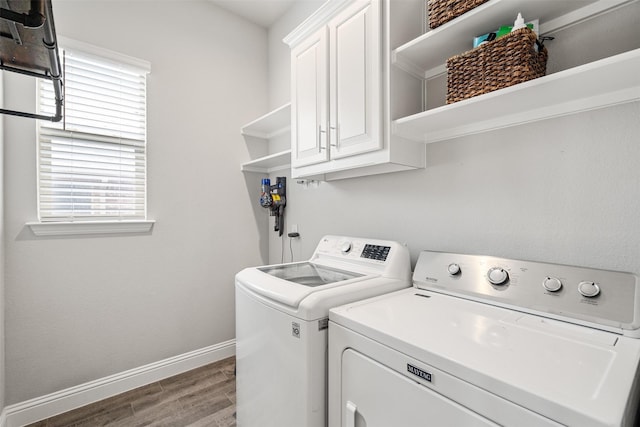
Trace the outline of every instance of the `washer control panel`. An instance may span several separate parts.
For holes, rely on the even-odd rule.
[[[555,318],[592,323],[618,329],[640,330],[640,290],[637,278],[634,274],[572,266],[515,260],[496,257],[423,251],[418,258],[413,277],[414,286],[421,288],[528,311],[550,314]]]
[[[317,253],[326,255],[335,256],[345,259],[349,259],[367,261],[374,261],[377,263],[385,263],[393,256],[398,244],[394,242],[370,240],[340,236],[325,236],[316,249]]]
[[[394,241],[344,236],[328,235],[321,238],[310,260],[312,262],[356,272],[363,274],[374,274],[386,277],[403,279],[409,286],[411,278],[411,263],[409,250],[404,244]]]
[[[385,246],[369,244],[365,244],[364,248],[361,254],[361,257],[364,258],[372,259],[380,261],[386,261],[388,255],[391,249],[391,246]]]

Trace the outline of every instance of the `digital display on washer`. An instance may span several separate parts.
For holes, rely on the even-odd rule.
[[[362,252],[361,257],[376,260],[383,261],[385,262],[390,250],[390,246],[382,246],[376,245],[366,244]]]

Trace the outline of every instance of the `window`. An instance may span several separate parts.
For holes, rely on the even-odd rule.
[[[59,122],[38,121],[38,202],[40,222],[74,222],[128,220],[146,220],[146,75],[151,69],[146,62],[75,42],[61,43],[60,54],[63,68],[64,96],[63,119]],[[52,85],[40,78],[38,96],[40,114],[50,114],[55,108]]]

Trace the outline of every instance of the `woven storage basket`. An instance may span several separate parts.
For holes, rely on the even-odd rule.
[[[483,3],[487,2],[489,0],[427,0],[428,18],[428,23],[430,28],[433,29],[459,16]]]
[[[452,103],[500,89],[540,77],[545,76],[548,54],[546,48],[539,43],[535,34],[530,28],[524,28],[512,32],[496,40],[489,42],[463,54],[447,59],[447,104]]]

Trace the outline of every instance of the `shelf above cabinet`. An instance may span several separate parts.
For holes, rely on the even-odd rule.
[[[393,133],[406,139],[428,143],[460,137],[594,109],[640,100],[640,49],[627,52],[503,89],[399,119],[393,121]]]
[[[289,169],[290,166],[291,150],[286,150],[281,152],[276,153],[266,156],[241,164],[241,171],[246,172],[269,173],[281,170]]]
[[[267,140],[290,130],[291,110],[291,104],[288,103],[247,124],[241,128],[241,134],[247,136],[259,138]]]
[[[519,11],[526,20],[540,19],[540,33],[545,34],[629,2],[628,0],[491,0],[459,17],[399,47],[392,52],[392,60],[395,66],[420,78],[427,79],[446,72],[444,65],[447,59],[471,49],[473,37],[489,32],[503,25],[511,25]]]

